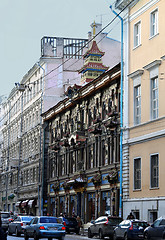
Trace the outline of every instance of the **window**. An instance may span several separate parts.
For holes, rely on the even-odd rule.
[[[149,220],[149,223],[153,223],[158,217],[157,210],[148,210],[149,218],[148,222]],[[159,224],[160,221],[161,220],[157,220]],[[156,224],[157,225],[156,221],[154,224]],[[155,226],[156,225],[154,225],[154,226]]]
[[[154,119],[158,118],[158,78],[157,76],[151,79],[151,119]]]
[[[136,190],[141,189],[141,158],[138,158],[134,159],[134,189]]]
[[[139,22],[135,24],[134,27],[134,47],[136,47],[140,45],[141,43],[141,22]]]
[[[157,9],[153,11],[150,16],[150,37],[152,37],[156,35],[157,33],[158,35],[158,10]]]
[[[151,183],[151,188],[155,188],[159,187],[159,161],[158,154],[154,154],[156,155],[151,155],[151,163],[150,161],[151,166],[150,164],[151,169],[150,176],[151,176],[150,185]]]
[[[135,124],[140,124],[141,120],[141,85],[137,86],[134,88],[134,120]]]

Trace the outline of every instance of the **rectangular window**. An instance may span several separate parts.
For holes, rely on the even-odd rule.
[[[151,79],[151,119],[155,119],[158,118],[158,77],[155,77]]]
[[[156,35],[157,33],[158,35],[158,10],[157,9],[153,11],[150,16],[150,37],[152,37]]]
[[[140,124],[141,120],[141,85],[137,86],[134,88],[134,120],[135,124]]]
[[[138,158],[134,159],[134,189],[137,190],[141,189],[141,158]]]
[[[155,188],[159,187],[159,161],[158,154],[153,154],[155,155],[151,155],[150,164],[150,168],[151,170],[150,175],[151,173],[150,178],[150,182],[151,188]]]
[[[136,47],[140,45],[141,43],[141,22],[139,22],[135,24],[134,27],[134,47]]]

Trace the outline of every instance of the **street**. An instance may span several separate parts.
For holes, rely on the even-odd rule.
[[[65,236],[65,240],[73,240],[71,239],[75,240],[84,239],[82,240],[90,239],[86,236],[79,235],[73,234],[68,234]],[[23,234],[21,237],[11,236],[9,236],[8,235],[7,240],[24,240]],[[98,240],[99,238],[92,238],[92,240],[96,240],[97,239]],[[29,238],[29,240],[35,240],[33,238]],[[47,240],[47,238],[42,239],[45,240]]]

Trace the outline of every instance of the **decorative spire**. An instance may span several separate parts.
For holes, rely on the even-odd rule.
[[[91,81],[99,76],[109,68],[104,65],[103,64],[101,59],[104,54],[104,52],[100,51],[100,50],[97,45],[96,41],[94,40],[92,43],[92,45],[89,50],[85,53],[83,57],[85,60],[84,66],[78,72],[82,74],[81,81],[82,84],[86,83]]]
[[[93,26],[93,38],[96,34],[96,25],[95,20],[92,26]]]

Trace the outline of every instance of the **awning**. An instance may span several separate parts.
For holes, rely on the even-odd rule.
[[[15,204],[16,207],[20,207],[21,201],[16,202],[16,206]]]
[[[16,196],[14,194],[10,194],[8,197],[8,200],[12,199]]]
[[[31,199],[28,203],[28,205],[31,209],[32,207],[32,206],[35,200],[33,199],[32,201]]]
[[[21,207],[23,207],[23,208],[27,206],[29,200],[25,200],[21,203]]]

